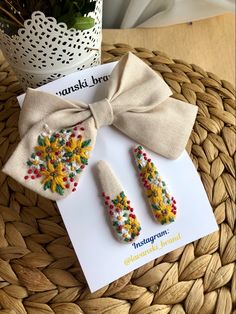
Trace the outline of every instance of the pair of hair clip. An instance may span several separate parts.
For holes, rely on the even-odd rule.
[[[135,211],[130,201],[127,197],[122,186],[119,182],[109,165],[104,161],[100,161],[98,164],[98,176],[103,190],[102,194],[114,232],[118,240],[128,243],[134,241],[139,235],[141,230],[141,226],[136,216]],[[153,216],[156,222],[163,224],[166,224],[174,222],[176,215],[177,208],[175,199],[169,193],[166,184],[162,179],[156,167],[141,145],[134,148],[134,155],[140,179],[142,183],[152,211]]]

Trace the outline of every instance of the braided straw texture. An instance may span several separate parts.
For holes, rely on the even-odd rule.
[[[231,84],[204,70],[199,67],[180,60],[174,60],[163,53],[142,48],[133,48],[124,44],[109,45],[103,44],[103,63],[117,60],[129,50],[141,58],[156,71],[160,73],[173,92],[173,97],[197,105],[199,109],[198,116],[187,149],[200,175],[219,226],[219,231],[161,257],[147,264],[94,293],[90,293],[59,213],[55,204],[25,189],[11,178],[0,172],[0,313],[59,314],[77,314],[81,313],[94,314],[104,313],[109,314],[149,314],[153,313],[162,314],[208,314],[212,313],[221,314],[235,313],[236,299],[236,291],[235,262],[236,258],[235,213],[235,114],[234,89]],[[19,109],[15,96],[21,92],[20,86],[8,65],[0,54],[0,164],[4,164],[14,149],[19,138],[17,127]]]

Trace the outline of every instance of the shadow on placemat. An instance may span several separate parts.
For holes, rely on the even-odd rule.
[[[103,63],[117,60],[129,50],[144,60],[151,68],[160,73],[173,92],[173,97],[197,105],[199,109],[197,119],[188,144],[187,149],[200,175],[219,226],[219,231],[178,249],[147,264],[94,293],[90,293],[60,216],[55,204],[24,188],[14,180],[0,172],[0,313],[20,313],[41,314],[113,313],[124,314],[128,313],[143,314],[158,313],[182,314],[211,313],[230,314],[236,303],[236,295],[235,290],[236,280],[234,275],[236,254],[235,219],[235,114],[234,89],[231,84],[195,65],[191,65],[183,61],[172,59],[163,53],[142,48],[133,48],[125,44],[103,44]],[[19,114],[19,109],[15,96],[22,92],[16,78],[0,53],[0,166],[6,162],[19,140],[17,125]]]

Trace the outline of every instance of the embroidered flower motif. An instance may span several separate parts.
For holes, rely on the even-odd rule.
[[[60,161],[57,165],[56,163],[52,164],[49,160],[47,164],[47,169],[40,170],[43,177],[42,184],[44,184],[44,190],[50,188],[52,192],[58,191],[57,192],[62,195],[63,195],[65,187],[64,181],[66,178],[66,173],[62,170],[66,170],[63,167],[63,165]]]
[[[163,224],[170,223],[175,220],[176,212],[176,202],[174,198],[170,196],[167,190],[166,184],[161,178],[153,162],[147,156],[142,146],[138,146],[138,147],[134,149],[135,157],[136,162],[139,170],[140,177],[145,189],[145,193],[147,196],[151,205],[154,217],[157,220]]]
[[[157,203],[161,202],[162,198],[162,191],[161,187],[158,186],[154,184],[151,184],[149,188],[149,189],[146,190],[146,195],[151,199],[149,200],[153,203]]]
[[[44,132],[38,136],[38,145],[35,147],[33,152],[27,162],[28,170],[25,180],[32,179],[32,180],[43,177],[41,181],[44,190],[50,189],[52,193],[56,192],[62,196],[66,188],[75,191],[78,184],[75,179],[78,174],[82,172],[82,171],[88,163],[89,153],[91,149],[90,145],[91,141],[90,139],[84,139],[80,131],[86,130],[81,125],[75,127],[72,129],[62,129],[58,132],[50,133],[50,131]]]
[[[135,214],[133,214],[134,209],[130,206],[130,202],[122,191],[115,199],[111,200],[109,199],[111,198],[104,193],[103,194],[105,204],[109,210],[110,220],[111,218],[112,225],[117,236],[121,241],[128,242],[132,242],[140,233],[141,228]]]
[[[73,162],[74,161],[79,164],[86,164],[87,162],[87,155],[91,148],[92,147],[88,146],[90,144],[91,140],[83,141],[83,137],[79,137],[79,139],[71,138],[69,142],[67,142],[65,149],[68,152],[65,154],[67,158],[68,156],[71,162]]]
[[[35,147],[36,154],[39,156],[42,156],[42,158],[47,159],[52,159],[54,160],[60,153],[60,147],[58,143],[58,139],[52,136],[50,140],[48,136],[44,137],[39,136],[38,141],[39,145]]]

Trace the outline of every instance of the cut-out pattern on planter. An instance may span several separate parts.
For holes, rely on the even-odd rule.
[[[102,0],[97,0],[95,11],[88,14],[95,19],[95,24],[93,28],[86,30],[82,30],[68,29],[65,23],[57,23],[56,19],[52,17],[46,17],[42,12],[37,11],[32,14],[31,19],[25,21],[24,28],[19,29],[18,34],[11,37],[0,30],[0,45],[3,52],[16,73],[23,87],[36,87],[73,72],[79,70],[96,65],[100,63],[101,32],[102,24]]]

